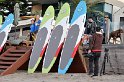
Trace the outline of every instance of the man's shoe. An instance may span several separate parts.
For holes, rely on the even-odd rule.
[[[93,75],[90,77],[94,77],[99,75]]]

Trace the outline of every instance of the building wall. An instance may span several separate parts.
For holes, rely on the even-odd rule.
[[[124,3],[117,0],[101,0],[104,1],[107,3],[111,4],[115,6],[122,7],[124,6]]]
[[[114,28],[114,30],[116,30],[120,28],[123,28],[124,30],[124,26],[120,26],[120,18],[123,17],[124,17],[124,7],[120,9],[115,13],[113,15]]]
[[[113,6],[113,14],[117,12],[117,11],[121,9],[121,8],[117,6]]]
[[[119,11],[121,8],[117,6],[113,6],[113,26],[114,30],[117,30],[119,26],[119,19],[120,18],[116,17],[117,16],[116,13],[119,12]]]

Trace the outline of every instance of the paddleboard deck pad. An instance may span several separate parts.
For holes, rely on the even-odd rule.
[[[84,26],[86,18],[86,3],[84,1],[80,1],[78,5],[77,6],[72,19],[71,22],[71,28],[69,29],[67,37],[65,41],[63,49],[61,55],[59,64],[58,73],[61,74],[65,74],[72,62],[76,53],[81,40],[82,34],[83,34],[85,29]]]
[[[50,40],[48,44],[47,51],[46,49],[45,57],[43,63],[42,73],[48,73],[52,67],[55,62],[62,47],[64,40],[66,36],[67,31],[69,22],[70,8],[69,4],[67,3],[65,3],[61,8],[61,9],[56,20],[56,24],[54,29],[53,29]]]
[[[2,45],[5,37],[6,35],[6,33],[4,31],[0,33],[0,45]],[[0,53],[1,51],[3,46],[0,47]]]

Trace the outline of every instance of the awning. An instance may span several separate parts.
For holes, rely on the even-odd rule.
[[[51,4],[56,3],[60,0],[28,0],[36,3],[45,4]]]

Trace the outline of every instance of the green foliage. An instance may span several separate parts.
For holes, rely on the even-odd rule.
[[[7,0],[5,0],[0,0],[0,2],[3,2]]]
[[[13,13],[14,11],[14,5],[17,3],[19,3],[20,11],[20,15],[26,15],[29,10],[28,8],[27,10],[27,5],[28,7],[27,2],[26,0],[0,0],[0,8],[4,10],[5,12],[5,10],[9,10],[9,13],[6,13],[2,12],[6,15],[10,13]],[[20,4],[20,2],[23,2],[25,4]]]
[[[80,0],[72,0],[74,4],[78,4]]]
[[[0,2],[19,2],[23,0],[21,0],[0,0]]]

